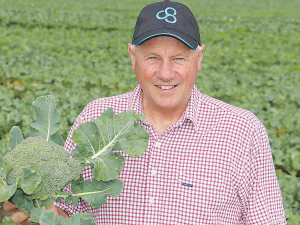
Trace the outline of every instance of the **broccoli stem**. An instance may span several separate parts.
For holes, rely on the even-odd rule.
[[[3,185],[4,183],[6,185],[7,184],[5,180],[1,179],[3,178],[1,176],[0,179]]]
[[[114,189],[112,188],[114,187],[107,189],[104,191],[102,190],[89,192],[85,192],[76,194],[71,194],[71,196],[76,197],[82,197],[88,195],[103,193],[109,191],[110,189]],[[58,194],[60,195],[55,195],[52,197],[57,198],[65,198],[69,196],[68,194],[64,195],[62,194]]]
[[[42,208],[41,207],[38,200],[36,200],[36,204],[38,208]]]
[[[104,152],[111,149],[109,148],[115,144],[115,139],[119,136],[116,136],[112,141],[101,150],[92,156],[91,159],[92,159],[96,158]]]

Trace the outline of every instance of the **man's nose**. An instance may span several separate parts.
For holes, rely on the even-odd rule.
[[[164,81],[169,81],[173,79],[175,75],[175,73],[173,69],[172,64],[171,62],[167,60],[163,60],[160,64],[157,71],[157,78],[158,78]]]

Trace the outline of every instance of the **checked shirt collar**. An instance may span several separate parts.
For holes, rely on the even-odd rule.
[[[201,109],[201,105],[202,105],[201,101],[204,95],[199,91],[195,85],[194,84],[189,102],[183,114],[179,120],[174,124],[171,126],[176,127],[178,127],[182,125],[185,121],[193,123],[193,127],[197,132],[200,128],[201,130],[201,125],[199,123],[199,112]],[[133,92],[131,92],[131,96],[129,97],[128,104],[128,110],[133,110],[137,113],[141,113],[144,114],[143,106],[142,101],[142,90],[140,85],[138,84],[135,88]],[[145,120],[147,119],[145,119],[140,122],[145,125],[150,124]],[[203,106],[202,106],[202,110],[203,110]]]

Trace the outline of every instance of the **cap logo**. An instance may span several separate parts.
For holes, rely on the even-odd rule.
[[[175,23],[177,22],[177,18],[174,16],[178,13],[177,12],[174,8],[170,7],[168,7],[164,10],[159,11],[156,15],[157,19],[161,19],[160,20],[164,19],[166,22],[171,23]],[[166,15],[162,17],[160,16],[162,12],[163,13]],[[173,12],[173,14],[169,13],[168,10],[170,11],[171,9]],[[172,20],[171,21],[167,18],[170,17],[172,17]]]

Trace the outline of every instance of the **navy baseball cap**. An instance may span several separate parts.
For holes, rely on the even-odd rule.
[[[137,20],[132,40],[132,44],[138,45],[149,39],[153,37],[160,36],[171,36],[181,41],[191,48],[196,49],[198,45],[201,45],[200,41],[200,37],[199,28],[197,21],[190,9],[181,3],[173,2],[169,0],[164,1],[155,3],[148,5],[142,9]]]

